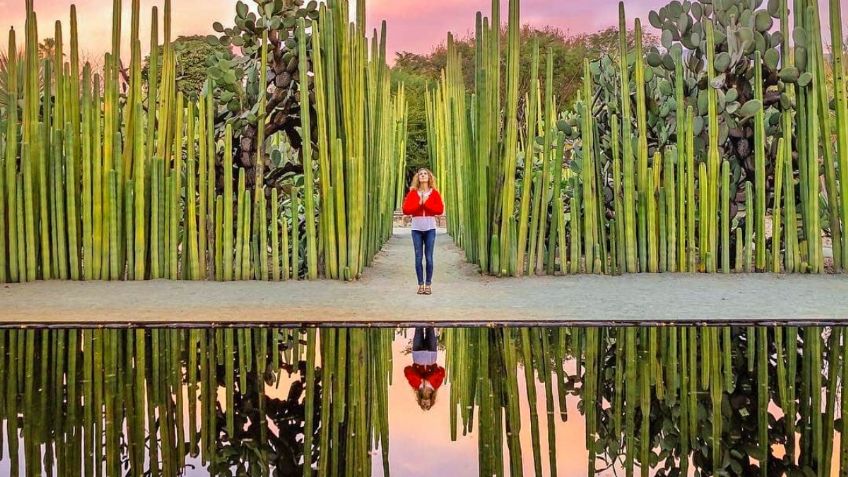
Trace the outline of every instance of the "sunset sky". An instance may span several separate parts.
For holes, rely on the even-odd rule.
[[[388,22],[388,47],[391,58],[396,51],[428,52],[436,45],[443,42],[448,31],[462,36],[473,31],[475,14],[479,10],[488,16],[491,0],[367,0],[368,29],[380,26],[379,22],[384,19]],[[66,39],[69,31],[69,8],[72,3],[77,4],[81,48],[85,57],[99,56],[108,48],[111,32],[111,0],[34,0],[38,16],[40,38],[53,36],[55,19],[62,21]],[[617,23],[617,0],[523,0],[521,16],[524,24],[553,26],[569,33],[581,33],[592,32]],[[227,25],[232,23],[235,2],[231,0],[173,0],[174,36],[212,33],[211,24],[217,20]],[[0,46],[6,49],[8,29],[13,26],[22,38],[23,33],[24,0],[0,0]],[[664,5],[669,0],[626,0],[629,20],[637,16],[645,18],[649,10]],[[155,5],[163,6],[164,0],[142,0],[142,47],[146,52],[150,20],[150,8]],[[123,23],[128,33],[130,0],[124,0]],[[824,25],[827,20],[827,0],[821,0]],[[843,12],[848,12],[848,0],[841,0]],[[501,0],[505,12],[507,0]],[[124,45],[124,55],[128,53],[128,45]]]

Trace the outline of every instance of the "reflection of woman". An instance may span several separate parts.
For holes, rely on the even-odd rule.
[[[430,295],[433,272],[433,250],[435,242],[437,223],[435,217],[444,213],[444,204],[435,184],[435,178],[427,168],[421,168],[413,178],[411,186],[403,204],[403,214],[412,216],[412,236],[415,253],[415,266],[418,282],[418,294]],[[426,276],[422,261],[426,256]]]
[[[421,328],[416,326],[413,339],[413,364],[404,369],[405,376],[415,393],[418,404],[425,411],[430,409],[435,402],[437,390],[441,385],[445,376],[445,369],[437,364],[437,337],[434,327]]]

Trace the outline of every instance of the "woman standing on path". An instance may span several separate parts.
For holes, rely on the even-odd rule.
[[[403,214],[412,216],[412,237],[415,250],[415,266],[418,282],[418,294],[430,295],[433,272],[433,249],[435,244],[436,230],[436,217],[444,212],[444,204],[435,184],[435,178],[429,169],[421,168],[413,178],[409,192],[403,203]],[[426,256],[426,278],[422,261]]]
[[[420,407],[427,412],[434,405],[437,391],[445,378],[445,369],[437,364],[437,337],[434,327],[415,327],[413,342],[413,364],[404,368],[404,375],[415,392],[416,399]]]

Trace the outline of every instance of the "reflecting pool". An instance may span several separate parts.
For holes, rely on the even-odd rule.
[[[841,443],[842,415],[848,405],[841,386],[848,373],[848,335],[842,327],[662,327],[406,328],[308,328],[0,329],[0,475],[113,476],[303,476],[424,476],[743,475],[836,476],[848,470],[848,446]]]

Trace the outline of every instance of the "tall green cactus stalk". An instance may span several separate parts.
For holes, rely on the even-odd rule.
[[[674,160],[680,157],[676,151],[674,154],[666,153],[664,157],[663,178],[663,184],[666,198],[665,203],[667,235],[667,259],[668,267],[666,271],[675,272],[678,270],[678,249],[677,245],[678,237],[677,231],[678,227],[678,189],[676,184]]]
[[[514,213],[516,156],[518,152],[517,142],[518,134],[518,99],[519,63],[520,48],[519,39],[520,20],[519,15],[520,2],[516,0],[509,0],[509,7],[507,62],[506,72],[507,78],[506,103],[505,143],[503,171],[504,176],[501,202],[502,206],[502,215],[500,233],[500,246],[501,268],[496,272],[500,275],[513,275],[513,266],[507,258],[510,254],[513,247],[513,238],[508,225]]]
[[[766,189],[765,126],[765,115],[764,108],[760,107],[754,117],[754,144],[755,180],[755,208],[753,212],[755,216],[755,235],[756,239],[755,248],[756,253],[755,270],[759,272],[766,271],[766,253],[765,220],[768,213],[766,206]],[[755,78],[754,83],[755,87],[754,98],[762,104],[763,100],[762,61],[760,52],[758,50],[755,54],[754,64]]]
[[[730,166],[729,161],[722,161],[721,172],[721,258],[722,256],[721,266],[722,272],[726,274],[730,273]]]
[[[93,242],[92,165],[93,147],[98,147],[92,145],[92,107],[90,93],[90,87],[91,73],[90,66],[87,62],[83,69],[82,100],[82,125],[81,129],[82,143],[81,165],[82,171],[81,197],[82,217],[82,226],[83,274],[84,280],[92,280],[94,276],[92,266],[93,250]],[[43,211],[42,217],[46,217],[46,200],[42,202]],[[48,243],[43,243],[41,247],[49,249]],[[48,223],[44,219],[43,224]]]
[[[796,149],[798,157],[798,169],[800,197],[799,209],[804,241],[798,241],[798,252],[795,257],[795,270],[806,274],[809,270],[809,257],[814,241],[810,236],[812,231],[812,222],[816,219],[811,216],[811,196],[810,192],[811,182],[809,178],[810,159],[809,155],[811,151],[810,140],[810,126],[811,122],[809,108],[813,107],[808,96],[808,87],[804,87],[799,84],[796,93],[796,124],[794,125],[796,134]],[[806,69],[809,40],[805,34],[795,46],[795,51],[799,69]],[[806,26],[805,16],[807,12],[802,0],[795,0],[794,16],[795,30],[805,30]],[[818,204],[818,196],[816,195],[816,209]]]
[[[235,229],[235,252],[233,276],[234,280],[239,281],[247,278],[242,275],[243,267],[243,261],[250,259],[244,256],[243,252],[245,247],[244,242],[246,224],[245,205],[247,201],[247,197],[245,173],[244,169],[239,169],[236,206],[236,219],[237,223]]]
[[[826,83],[822,33],[818,2],[810,2],[808,9],[808,41],[810,45],[808,49],[808,68],[813,75],[812,88],[815,98],[817,113],[811,119],[811,127],[816,127],[821,138],[821,148],[815,147],[815,178],[818,179],[819,160],[823,163],[824,175],[824,194],[827,199],[827,209],[832,239],[833,262],[836,270],[840,270],[842,261],[842,233],[840,225],[842,204],[840,194],[836,184],[835,158],[833,152],[833,139],[830,100]],[[816,236],[815,243],[816,266],[819,272],[823,271],[822,241],[821,232]],[[834,89],[836,84],[834,77]]]
[[[179,257],[178,253],[179,245],[178,227],[179,219],[179,209],[178,204],[179,202],[177,185],[177,171],[171,170],[167,178],[168,198],[167,202],[168,208],[168,215],[170,219],[168,223],[169,228],[168,233],[169,240],[168,247],[169,252],[168,255],[169,259],[168,266],[168,278],[172,280],[179,280],[179,268],[178,270]]]
[[[134,114],[136,126],[134,132],[135,136],[133,144],[135,149],[134,153],[133,172],[135,213],[134,229],[134,254],[135,258],[134,269],[134,276],[136,280],[144,280],[146,271],[146,210],[146,184],[147,180],[146,169],[146,161],[144,157],[144,140],[142,124],[143,117],[141,105],[137,103]],[[132,235],[129,230],[127,235]]]
[[[755,213],[753,188],[750,182],[745,182],[745,211],[746,215],[745,220],[744,262],[743,269],[746,273],[753,271],[754,265],[752,260],[753,256],[752,249],[755,245],[753,240],[755,227],[756,227],[754,217]]]
[[[332,206],[334,197],[331,182],[331,161],[330,146],[334,141],[329,137],[328,122],[319,116],[316,121],[318,152],[318,162],[320,194],[323,199],[319,203],[321,216],[325,224],[323,237],[325,262],[327,269],[327,277],[334,279],[339,279],[339,269],[338,248],[339,238],[336,231],[337,225],[335,207]],[[326,88],[323,58],[321,51],[322,31],[321,23],[313,23],[311,36],[314,74],[315,107],[319,111],[327,111],[328,93]],[[322,20],[326,15],[326,8],[322,7],[320,13]]]
[[[784,259],[786,272],[796,272],[800,270],[798,233],[794,171],[792,165],[792,160],[791,147],[785,147],[783,159],[784,163],[785,210],[785,225],[784,229],[785,235],[784,243],[785,249]]]
[[[242,249],[241,274],[242,280],[249,280],[253,278],[250,272],[252,263],[251,254],[251,212],[253,209],[253,201],[252,196],[249,191],[244,190],[243,194],[244,200],[243,208],[240,212],[240,216],[243,224],[242,229]],[[245,169],[240,169],[240,179],[245,176],[241,172]]]
[[[805,161],[806,171],[805,186],[806,190],[805,223],[805,236],[807,244],[807,265],[809,273],[822,273],[823,267],[821,240],[822,231],[820,224],[819,202],[820,180],[819,173],[820,165],[819,152],[820,128],[817,122],[819,111],[819,102],[816,96],[819,75],[823,73],[818,70],[815,42],[813,38],[814,34],[807,34],[807,53],[809,57],[807,68],[813,77],[808,90],[804,92],[806,108],[803,127],[806,127],[806,152],[800,156]],[[813,16],[817,19],[816,10],[811,5],[806,8],[805,27],[809,30],[814,24]]]
[[[256,206],[259,211],[258,223],[256,226],[257,233],[259,234],[259,241],[258,245],[260,253],[258,266],[259,274],[259,280],[267,281],[269,276],[268,253],[267,254],[268,247],[267,236],[268,212],[267,201],[265,197],[263,188],[263,191],[259,198],[260,199]]]
[[[79,216],[77,212],[77,192],[76,188],[77,184],[76,164],[78,161],[76,138],[70,123],[66,123],[65,132],[65,152],[66,156],[65,173],[66,193],[65,202],[67,209],[67,224],[70,277],[73,280],[80,280],[80,263],[78,240],[79,235],[78,222]],[[71,83],[79,80],[71,78]]]
[[[129,181],[123,182],[124,186],[124,206],[123,213],[120,220],[123,224],[126,230],[132,230],[135,219],[134,192],[134,182],[131,178]],[[135,234],[127,233],[124,238],[123,248],[126,254],[126,268],[122,267],[119,279],[124,280],[135,280],[134,270],[135,258],[135,247],[134,242]]]
[[[684,158],[686,173],[686,228],[688,233],[686,246],[687,268],[689,272],[696,272],[696,262],[698,254],[696,243],[696,234],[695,223],[696,213],[695,190],[695,164],[694,157],[693,110],[692,105],[687,108],[685,127],[685,149]],[[701,228],[705,227],[701,222]]]
[[[23,148],[24,155],[21,162],[23,191],[24,229],[26,257],[26,282],[36,281],[36,273],[37,267],[36,263],[35,218],[34,203],[32,162],[31,157],[37,155],[37,152],[32,154],[31,149],[37,149],[38,146],[37,141],[34,145]],[[37,137],[37,133],[33,133],[33,138]]]
[[[783,186],[784,151],[786,147],[782,137],[778,139],[777,152],[774,175],[775,179],[774,190],[774,201],[772,227],[771,271],[774,273],[780,273],[781,269],[780,254],[781,249],[780,244],[782,233],[782,212],[781,205]]]
[[[545,268],[545,247],[548,228],[548,211],[551,200],[550,186],[552,173],[552,167],[555,133],[549,120],[554,109],[553,88],[553,54],[550,47],[547,52],[546,65],[546,77],[543,115],[546,120],[544,130],[544,141],[542,153],[542,175],[541,190],[542,195],[540,207],[537,211],[540,217],[538,232],[535,273],[540,275]],[[552,218],[551,223],[555,224],[556,214]],[[552,255],[554,251],[549,249],[548,253]]]
[[[208,267],[209,259],[207,254],[208,240],[208,234],[207,229],[208,225],[207,214],[209,210],[208,203],[208,170],[210,161],[214,163],[214,145],[211,151],[207,139],[207,114],[206,107],[207,101],[205,96],[201,96],[198,102],[197,130],[198,150],[198,159],[197,172],[198,176],[197,191],[197,243],[199,266],[198,279],[205,279],[208,275]]]
[[[0,283],[6,283],[8,280],[7,269],[6,238],[8,231],[6,219],[6,215],[5,204],[6,200],[5,183],[5,155],[0,156],[0,250],[4,252],[0,254]],[[4,132],[0,132],[0,149],[5,149],[5,139]]]
[[[613,168],[613,199],[615,215],[615,219],[614,236],[616,241],[617,249],[614,249],[617,255],[617,263],[614,264],[618,269],[620,273],[627,270],[627,266],[626,259],[627,255],[626,248],[626,227],[625,209],[622,194],[622,182],[621,159],[619,140],[620,134],[619,119],[617,115],[613,115],[611,119],[612,148]]]
[[[272,249],[271,260],[271,280],[276,281],[281,281],[280,256],[279,218],[278,193],[276,188],[271,190],[270,217],[271,251]]]
[[[309,80],[306,48],[307,44],[305,20],[301,18],[298,25],[298,40],[300,68],[301,118],[301,129],[305,137],[302,152],[304,175],[304,202],[306,222],[306,245],[307,275],[309,279],[316,279],[318,275],[317,254],[317,238],[314,218],[314,208],[312,143],[311,138],[312,134],[308,88]]]
[[[706,184],[708,180],[707,175],[707,166],[705,162],[700,162],[698,166],[698,217],[699,215],[698,241],[699,245],[698,254],[700,258],[699,265],[701,267],[699,271],[704,271],[704,266],[709,260],[709,252],[705,245],[708,241],[708,219],[707,215],[709,210],[709,190]]]
[[[217,154],[214,133],[214,109],[211,92],[207,92],[206,98],[206,136],[201,140],[206,142],[206,151],[207,158],[206,163],[207,171],[205,179],[206,192],[205,197],[207,202],[205,218],[208,222],[201,232],[201,242],[207,244],[203,248],[207,249],[207,272],[210,277],[218,273],[218,260],[213,259],[216,251],[214,246],[220,244],[215,239],[207,237],[203,231],[208,230],[209,235],[214,235],[221,225],[217,211],[216,172]],[[200,188],[204,186],[203,181]]]
[[[291,234],[291,277],[295,280],[300,280],[300,224],[300,200],[299,196],[300,192],[299,188],[293,187],[291,191],[290,205],[291,209],[290,212],[292,220],[292,225],[290,230]]]
[[[197,191],[197,165],[195,139],[195,111],[193,103],[189,103],[187,113],[187,127],[186,131],[187,143],[185,206],[185,238],[184,243],[188,250],[184,251],[184,255],[188,255],[187,264],[188,262],[187,278],[191,280],[200,280],[200,255],[198,242]],[[201,135],[201,144],[204,139]]]
[[[626,271],[632,273],[639,271],[637,266],[638,260],[636,241],[635,181],[634,170],[634,157],[632,149],[630,86],[629,74],[626,19],[624,3],[623,1],[619,3],[619,64],[621,84],[621,90],[629,93],[621,95],[621,115],[622,125],[621,134],[624,193],[624,214],[623,218],[625,231]]]
[[[638,214],[640,271],[646,271],[648,267],[648,243],[647,217],[644,212],[648,210],[646,202],[648,193],[647,180],[648,147],[647,140],[647,112],[645,88],[644,58],[642,44],[642,34],[641,21],[637,18],[635,22],[635,36],[636,40],[635,59],[635,73],[637,120],[637,126],[639,131],[637,157],[637,168],[635,180],[637,185],[639,210],[644,213]]]
[[[232,160],[232,128],[231,124],[227,124],[225,132],[224,160],[223,165],[224,177],[223,181],[224,187],[223,199],[224,203],[223,220],[223,259],[222,263],[223,269],[223,281],[229,281],[233,279],[233,249],[234,245],[233,230],[233,204],[234,198],[233,193]]]
[[[16,283],[19,279],[18,259],[19,247],[24,245],[16,240],[18,225],[16,213],[17,208],[16,203],[16,180],[18,145],[18,129],[17,108],[8,108],[6,118],[5,174],[6,209],[8,222],[5,230],[8,234],[9,240],[7,241],[9,249],[7,262],[9,269],[8,279]],[[18,75],[17,70],[17,59],[18,55],[16,43],[16,37],[14,29],[10,29],[9,35],[7,61],[7,74],[9,102],[17,105],[17,93],[18,89],[17,82]],[[5,266],[2,276],[5,282]]]
[[[837,148],[835,156],[837,158],[840,175],[840,186],[839,195],[841,199],[842,245],[842,264],[836,267],[848,268],[848,96],[846,96],[846,83],[844,59],[844,48],[841,40],[843,37],[841,4],[839,0],[831,0],[829,4],[829,12],[831,36],[831,52],[836,123]],[[832,223],[831,227],[835,230],[839,226]]]
[[[795,189],[794,182],[791,178],[793,167],[792,155],[793,147],[793,112],[792,108],[785,108],[781,115],[781,136],[784,146],[783,155],[775,159],[784,167],[785,176],[775,176],[775,182],[783,182],[785,186],[785,202],[784,206],[785,216],[785,225],[784,229],[785,235],[783,245],[785,249],[784,258],[784,266],[787,273],[795,270],[790,264],[794,261],[794,251],[790,236],[796,234],[795,230],[790,231],[790,227],[796,227],[794,202],[795,198]],[[789,10],[786,0],[780,0],[780,30],[782,35],[781,48],[781,63],[784,68],[794,67],[794,57],[790,43]],[[784,85],[788,97],[794,97],[794,84],[790,82]],[[776,240],[780,243],[780,236]]]
[[[654,183],[654,176],[647,173],[645,183],[646,181],[645,190],[639,195],[644,195],[644,199],[646,215],[647,260],[647,271],[651,273],[655,273],[659,272],[659,253],[657,240],[658,238],[657,209],[656,190]]]
[[[675,100],[676,110],[675,114],[676,142],[677,186],[676,194],[678,234],[677,241],[678,260],[677,269],[682,272],[688,270],[687,235],[688,224],[686,212],[687,198],[686,165],[685,160],[687,147],[686,142],[688,122],[686,116],[686,106],[684,102],[684,82],[682,49],[680,53],[674,57],[675,73]]]
[[[599,244],[599,236],[598,211],[595,172],[595,161],[594,128],[592,108],[593,89],[592,84],[592,78],[588,58],[584,62],[584,82],[583,89],[584,109],[583,139],[582,143],[583,151],[583,160],[582,173],[583,185],[581,189],[583,196],[583,203],[585,219],[583,225],[586,268],[594,273],[601,273],[600,267],[595,267],[595,249]]]
[[[107,53],[104,60],[104,86],[103,151],[101,174],[102,183],[100,188],[102,195],[102,207],[104,220],[101,240],[102,244],[101,279],[111,279],[111,261],[112,253],[111,248],[112,244],[111,235],[111,221],[113,205],[111,200],[110,177],[112,170],[112,158],[114,154],[114,142],[116,134],[112,117],[114,113],[115,104],[113,95],[112,64],[111,55]]]
[[[548,251],[548,274],[554,274],[558,247],[560,251],[559,257],[563,257],[565,248],[564,238],[560,231],[564,229],[564,210],[562,194],[562,170],[565,147],[564,141],[561,134],[557,134],[555,141],[556,146],[552,148],[553,163],[552,214],[555,218],[552,221],[549,234]],[[554,108],[549,113],[549,124],[553,123]],[[564,273],[565,262],[561,261],[561,269]]]
[[[708,129],[709,137],[707,155],[707,166],[708,178],[706,183],[702,182],[698,185],[708,191],[707,195],[708,199],[706,204],[701,205],[706,207],[705,215],[707,222],[701,226],[706,226],[706,242],[701,242],[701,247],[707,251],[701,255],[709,258],[706,263],[706,272],[716,272],[716,250],[718,225],[717,220],[717,206],[718,202],[717,189],[720,163],[719,136],[719,126],[717,112],[717,92],[712,86],[716,75],[715,66],[715,51],[714,28],[712,21],[707,20],[706,25],[707,57],[707,71],[708,85],[707,89],[708,101]]]
[[[527,251],[528,223],[530,214],[533,174],[535,158],[535,140],[537,136],[538,118],[538,107],[539,87],[538,82],[539,60],[539,48],[538,41],[534,41],[533,54],[531,61],[531,69],[530,90],[525,102],[525,118],[526,126],[523,168],[523,177],[517,251],[517,266],[515,272],[518,277],[525,273],[525,255]]]

